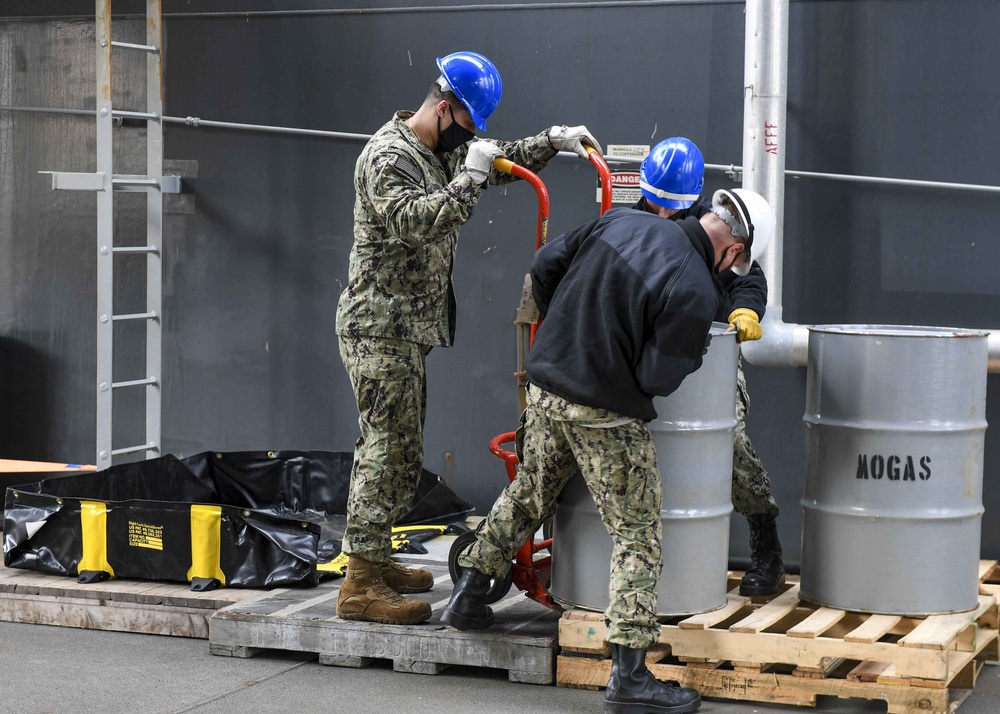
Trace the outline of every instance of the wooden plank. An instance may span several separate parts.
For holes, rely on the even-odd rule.
[[[979,595],[987,595],[1000,596],[1000,584],[996,583],[981,583],[979,587]]]
[[[945,615],[929,616],[910,633],[899,640],[899,644],[904,647],[909,647],[931,649],[947,649],[962,632],[975,625],[979,617],[995,604],[995,597],[980,595],[978,608],[968,612]]]
[[[867,644],[876,642],[892,630],[903,618],[899,616],[887,615],[872,615],[859,627],[844,636],[843,641],[853,643],[863,643]]]
[[[154,595],[150,598],[146,594],[161,591],[163,586],[161,582],[147,581],[112,580],[105,583],[96,583],[88,587],[90,593],[97,594],[104,598],[121,603],[137,603],[144,602],[150,604],[162,604],[162,595]],[[78,597],[78,590],[71,590],[59,587],[58,592]],[[57,588],[51,588],[54,592]],[[41,593],[46,594],[44,589]]]
[[[610,656],[610,648],[606,640],[607,629],[602,619],[598,620],[578,616],[580,610],[565,612],[560,619],[558,629],[558,642],[561,649],[578,652],[605,656]],[[576,616],[568,617],[571,612]],[[589,615],[593,613],[585,613]]]
[[[705,660],[703,659],[699,661],[686,663],[686,666],[697,668],[716,669],[720,667],[723,663],[721,660]]]
[[[62,576],[40,573],[36,571],[11,568],[5,570],[9,575],[2,582],[15,587],[4,589],[9,592],[18,592],[25,595],[42,594],[54,596],[77,597],[93,597],[93,593],[85,590],[86,586],[77,583],[75,576]],[[70,591],[79,589],[80,593]]]
[[[26,623],[188,637],[206,639],[209,633],[208,612],[186,608],[168,608],[135,604],[117,605],[105,604],[98,600],[37,595],[25,596],[0,593],[0,620]]]
[[[20,573],[29,572],[24,570],[13,568],[8,568],[2,565],[2,560],[0,560],[0,579],[3,579],[15,576]]]
[[[646,654],[645,659],[646,665],[658,663],[670,655],[671,651],[669,646],[660,644],[655,644],[648,648]]]
[[[985,611],[977,619],[977,625],[980,627],[986,627],[994,629],[1000,629],[1000,606],[998,606],[998,599],[996,593],[980,593],[980,602],[983,603],[983,596],[989,598],[993,598],[993,604],[987,607]]]
[[[416,626],[396,626],[350,621],[317,621],[304,618],[241,616],[237,613],[215,615],[211,621],[210,643],[246,647],[324,653],[325,661],[332,664],[331,654],[391,660],[395,662],[434,663],[440,665],[456,664],[504,669],[517,674],[523,680],[529,672],[541,683],[552,683],[556,624],[554,615],[550,618],[550,637],[514,636],[502,631],[461,632],[432,623]]]
[[[29,571],[24,572],[10,581],[14,586],[14,593],[22,595],[36,595],[41,594],[41,590],[51,587],[53,577],[59,580],[58,576],[45,575]]]
[[[583,620],[604,622],[604,614],[580,609],[572,609],[565,611],[562,615],[562,617],[568,620]]]
[[[237,658],[250,658],[265,651],[263,648],[253,648],[238,646],[231,646],[219,644],[214,644],[210,643],[209,648],[210,654],[217,656],[227,656]]]
[[[903,666],[909,675],[932,679],[941,679],[947,677],[947,658],[944,651],[901,647],[891,642],[851,643],[837,638],[790,638],[781,633],[743,633],[724,630],[687,630],[674,626],[665,626],[661,628],[659,643],[670,645],[674,656],[678,657],[761,663],[778,663],[817,668],[822,667],[824,658],[862,661],[869,660],[893,662]],[[575,642],[602,642],[606,633],[603,623],[587,623],[564,620],[560,622],[559,633],[560,646],[565,639]],[[584,628],[588,629],[586,633],[579,632]],[[594,654],[599,654],[593,645]]]
[[[176,606],[196,608],[202,608],[207,610],[216,611],[234,604],[238,604],[239,600],[233,595],[238,593],[240,589],[232,589],[224,588],[207,592],[192,592],[188,587],[171,594],[164,595],[162,601],[164,606]]]
[[[889,663],[874,661],[866,661],[860,663],[847,674],[847,680],[857,682],[875,682],[882,673],[890,666]]]
[[[559,655],[557,659],[556,672],[556,684],[561,687],[566,686],[589,689],[597,689],[606,687],[611,675],[611,659],[594,659]]]
[[[836,676],[837,672],[844,664],[847,660],[825,658],[822,666],[817,668],[796,667],[791,674],[796,677],[819,678],[827,678]]]
[[[156,586],[140,593],[134,595],[137,602],[145,602],[150,604],[157,603],[162,604],[165,597],[174,597],[182,595],[189,590],[189,586],[182,585],[177,583],[171,583],[159,582]]]
[[[661,628],[660,642],[670,644],[675,656],[701,657],[734,661],[787,664],[808,667],[821,667],[824,658],[836,658],[860,661],[871,659],[892,662],[907,668],[908,672],[925,678],[940,679],[947,675],[947,657],[944,651],[900,647],[894,643],[877,642],[869,644],[856,644],[833,638],[790,638],[781,633],[747,633],[713,630],[704,631],[675,628]]]
[[[739,596],[738,589],[727,593],[727,605],[717,610],[692,616],[680,621],[677,626],[686,629],[707,629],[716,625],[735,615],[749,603],[749,597]]]
[[[661,626],[660,642],[671,646],[673,655],[680,658],[707,661],[723,660],[757,664],[780,663],[818,670],[824,667],[824,660],[880,661],[895,664],[905,677],[942,680],[949,676],[949,660],[946,650],[903,647],[894,642],[878,642],[877,638],[894,628],[902,618],[894,616],[871,616],[865,624],[849,633],[844,639],[829,637],[789,637],[782,633],[739,633],[726,630],[694,630],[671,626]],[[565,641],[589,644],[591,653],[602,654],[598,648],[607,633],[602,623],[562,620],[559,629],[560,645]],[[983,627],[970,629],[969,633],[976,633],[975,647],[962,645],[966,651],[983,648],[996,638],[996,630]]]
[[[997,565],[997,560],[980,560],[978,568],[978,581],[982,583],[990,577]]]
[[[480,666],[506,670],[511,681],[550,684],[554,681],[555,650],[559,626],[567,622],[574,623],[583,634],[592,625],[604,626],[602,616],[594,613],[563,618],[515,592],[494,606],[494,625],[486,630],[461,632],[446,626],[437,619],[451,592],[451,584],[444,568],[437,568],[444,575],[431,591],[419,596],[430,602],[435,609],[430,621],[421,625],[401,626],[342,620],[334,614],[339,582],[326,583],[312,589],[296,588],[246,604],[235,604],[217,612],[211,619],[209,643],[225,654],[266,649],[317,653],[324,664],[357,667],[376,659],[391,660],[396,671],[434,674],[452,665]],[[654,660],[670,649],[662,646],[651,650]],[[593,646],[603,646],[603,638]]]
[[[768,672],[740,674],[724,670],[710,670],[687,668],[682,666],[657,664],[648,668],[656,677],[664,681],[677,681],[682,685],[696,688],[706,697],[805,706],[815,706],[817,695],[886,701],[889,712],[908,712],[919,711],[931,714],[946,714],[949,710],[949,691],[851,681],[840,679],[809,679]],[[606,660],[591,660],[562,656],[557,659],[557,682],[559,686],[604,687],[610,676],[610,662]]]
[[[435,675],[447,669],[451,665],[434,662],[425,662],[406,659],[397,659],[393,661],[393,670],[398,672]]]
[[[296,614],[301,617],[309,617],[317,619],[331,619],[337,617],[336,608],[339,590],[324,589],[319,591],[311,597],[307,597],[307,593],[302,593],[293,591],[289,593],[286,603],[282,608],[268,613],[271,617],[282,617]]]
[[[260,616],[269,615],[291,604],[299,601],[304,597],[299,589],[279,589],[272,591],[265,591],[261,597],[255,597],[220,608],[220,612],[238,611],[243,614]],[[328,589],[321,586],[322,590]]]
[[[784,593],[763,605],[747,617],[731,626],[728,630],[733,633],[758,633],[775,624],[799,606],[799,587],[796,583]]]
[[[994,638],[978,653],[984,661],[996,664],[1000,659],[1000,639]]]
[[[24,460],[0,459],[0,473],[60,473],[64,472],[69,473],[83,471],[96,471],[96,465],[80,464],[71,464],[60,462],[47,462]],[[31,483],[32,479],[28,479],[25,483]]]
[[[888,684],[894,686],[909,686],[911,681],[909,677],[904,677],[899,675],[894,664],[889,664],[876,678],[876,682],[882,684]]]
[[[201,607],[215,609],[252,597],[256,590],[224,588],[204,593],[196,593],[190,590],[190,586],[182,583],[146,580],[115,579],[89,584],[78,583],[74,577],[38,573],[34,571],[5,568],[1,573],[8,574],[0,580],[0,592],[14,592],[25,595],[42,595],[151,604],[163,604],[176,607]]]
[[[846,616],[846,611],[825,607],[821,607],[798,624],[788,629],[785,633],[791,637],[814,638],[825,632]]]
[[[953,688],[970,689],[974,689],[981,671],[984,664],[982,661],[974,659],[966,665],[952,681],[949,686]]]
[[[909,652],[932,653],[936,656],[944,653],[946,661],[946,670],[943,676],[928,677],[913,668],[914,660],[901,660],[895,664],[898,675],[916,683],[917,680],[942,680],[946,683],[959,674],[970,661],[977,657],[983,657],[984,653],[993,651],[993,646],[999,636],[997,630],[983,628],[979,630],[975,640],[975,648],[969,651],[958,649],[953,649],[944,651],[913,648],[900,648]]]
[[[350,655],[344,655],[332,653],[319,653],[318,661],[321,665],[355,668],[364,668],[372,664],[377,661],[375,658]]]
[[[951,688],[948,690],[949,698],[949,705],[948,714],[955,714],[959,708],[974,691],[970,689],[955,688]]]

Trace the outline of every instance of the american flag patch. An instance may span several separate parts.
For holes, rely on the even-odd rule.
[[[418,167],[409,159],[402,155],[398,155],[394,164],[395,168],[416,182],[422,183],[422,174]]]

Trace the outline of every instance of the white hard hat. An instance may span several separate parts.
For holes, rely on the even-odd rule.
[[[753,261],[760,259],[770,242],[773,234],[775,221],[773,211],[767,201],[758,193],[749,189],[738,188],[716,190],[712,199],[712,211],[730,226],[732,234],[745,240],[747,259],[744,263],[732,267],[733,272],[744,277],[748,273]]]

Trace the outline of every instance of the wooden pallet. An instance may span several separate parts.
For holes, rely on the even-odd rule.
[[[523,593],[513,588],[506,598],[493,605],[495,620],[493,627],[480,631],[460,632],[443,624],[439,617],[452,592],[452,583],[446,567],[438,565],[429,567],[435,575],[435,587],[429,592],[412,596],[432,603],[432,618],[427,623],[409,626],[392,626],[365,622],[340,620],[335,613],[340,580],[324,583],[316,588],[292,590],[248,603],[237,603],[219,611],[211,618],[209,640],[211,652],[215,655],[248,657],[265,650],[286,650],[317,653],[321,664],[351,667],[364,667],[378,660],[391,660],[395,671],[436,674],[454,664],[507,670],[509,681],[548,684],[555,682],[555,647],[559,615],[526,598]]]
[[[998,660],[998,605],[991,579],[999,573],[995,561],[983,561],[980,571],[982,590],[977,608],[969,612],[920,618],[853,613],[806,603],[799,598],[798,582],[791,582],[777,596],[758,602],[739,595],[735,579],[726,606],[715,612],[663,621],[658,646],[650,650],[649,667],[656,677],[698,688],[705,696],[815,707],[819,695],[887,701],[889,714],[912,712],[944,714],[953,711],[974,686],[984,660]],[[560,619],[557,684],[595,689],[605,685],[611,673],[602,614],[572,609]]]
[[[74,578],[42,574],[31,571],[4,567],[0,563],[0,621],[178,636],[207,639],[209,635],[209,619],[216,610],[235,603],[269,595],[267,591],[225,588],[208,592],[192,592],[189,585],[153,581],[113,580],[91,584],[79,584]]]

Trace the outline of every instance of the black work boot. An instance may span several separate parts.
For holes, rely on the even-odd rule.
[[[485,603],[492,580],[490,575],[482,573],[474,568],[465,568],[459,581],[455,586],[452,596],[441,617],[442,621],[458,630],[481,629],[488,627],[493,623],[493,612]]]
[[[785,581],[785,573],[781,559],[782,551],[778,536],[775,517],[766,515],[752,515],[747,517],[750,530],[751,557],[752,561],[751,568],[747,570],[741,581],[739,593],[744,596],[773,596]]]
[[[694,689],[660,682],[646,669],[645,660],[646,650],[611,644],[612,658],[612,672],[606,691],[603,711],[607,714],[684,714],[697,711],[701,702],[701,695]]]

